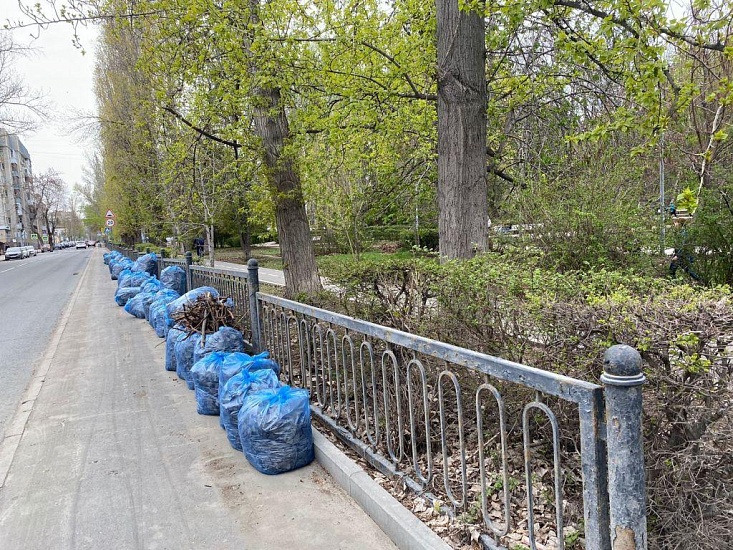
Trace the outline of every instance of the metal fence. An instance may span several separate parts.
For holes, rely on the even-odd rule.
[[[310,390],[314,415],[373,466],[440,505],[441,496],[456,515],[479,517],[488,534],[481,537],[487,547],[497,547],[500,539],[524,532],[531,548],[565,548],[565,514],[583,527],[586,549],[634,548],[646,548],[645,492],[641,432],[641,360],[635,349],[616,345],[606,353],[602,385],[581,381],[258,292],[251,325],[259,328],[263,348],[269,350],[281,364],[287,383]],[[582,512],[573,513],[569,495],[581,485]],[[523,470],[523,485],[511,476],[518,470]],[[536,488],[541,482],[545,488],[541,494]]]
[[[532,550],[566,547],[564,528],[569,520],[582,527],[586,550],[646,549],[645,490],[641,430],[641,360],[635,349],[616,345],[606,353],[601,384],[585,382],[259,292],[257,261],[249,260],[248,275],[191,265],[190,257],[184,262],[191,288],[204,285],[216,288],[223,295],[232,297],[236,311],[255,350],[269,350],[281,366],[285,383],[310,390],[314,417],[379,471],[401,482],[435,506],[480,525],[485,548],[503,548],[500,543],[525,541]],[[582,501],[575,510],[573,499]]]

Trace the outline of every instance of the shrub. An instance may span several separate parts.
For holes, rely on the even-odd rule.
[[[690,243],[695,250],[693,267],[707,284],[733,284],[733,211],[731,204],[730,196],[733,192],[733,184],[726,184],[717,189],[704,189],[702,193],[702,205],[697,211],[695,218],[687,227],[689,234]]]
[[[518,259],[489,253],[470,260],[439,264],[428,259],[396,260],[385,263],[367,262],[325,266],[322,273],[343,289],[340,306],[351,315],[576,378],[597,382],[603,369],[602,356],[608,347],[621,342],[640,350],[648,382],[644,388],[644,436],[650,510],[650,547],[672,549],[683,539],[687,548],[708,549],[727,547],[733,524],[733,518],[728,514],[733,498],[733,405],[732,393],[733,311],[729,287],[703,289],[660,278],[647,277],[632,271],[591,270],[559,272],[547,267],[542,256],[528,254]],[[577,410],[556,404],[560,424],[577,428]],[[578,430],[569,430],[569,453],[563,456],[563,465],[577,461]],[[516,392],[506,396],[507,403],[525,403],[533,397]]]

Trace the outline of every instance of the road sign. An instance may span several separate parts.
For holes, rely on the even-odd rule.
[[[110,210],[108,209],[106,213],[105,217],[109,219],[114,217],[114,213]]]
[[[38,239],[38,234],[34,233],[31,234],[31,239],[36,240]]]
[[[115,223],[114,219],[110,219],[112,218],[106,220],[106,226],[108,227],[112,227],[116,224]]]
[[[42,237],[42,241],[47,244],[49,242],[49,238],[48,235],[43,235]]]
[[[111,232],[111,228],[108,227],[104,229],[104,231],[106,234],[110,234]]]

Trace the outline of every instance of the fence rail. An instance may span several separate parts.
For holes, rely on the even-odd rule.
[[[267,349],[280,364],[285,382],[310,391],[313,415],[345,443],[383,473],[401,481],[419,495],[457,515],[479,521],[483,527],[482,540],[488,548],[499,548],[500,543],[523,540],[531,549],[565,548],[564,527],[570,522],[582,526],[587,550],[645,549],[646,545],[645,494],[641,433],[641,361],[635,349],[616,345],[606,353],[601,385],[578,380],[259,292],[257,261],[250,260],[247,274],[191,265],[190,253],[185,261],[161,260],[160,267],[175,264],[185,268],[190,288],[206,285],[233,299],[236,314],[256,351]],[[575,509],[574,500],[583,500]]]

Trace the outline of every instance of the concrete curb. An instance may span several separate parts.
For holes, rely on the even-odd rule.
[[[41,390],[52,361],[54,357],[84,281],[91,264],[90,258],[79,280],[71,298],[58,324],[51,337],[50,342],[42,359],[35,369],[21,400],[19,407],[12,419],[8,424],[3,438],[0,442],[0,490],[4,487],[6,480],[16,452],[22,438],[26,425],[31,414],[36,400]]]
[[[317,430],[313,428],[313,434],[316,459],[331,476],[359,505],[394,543],[401,550],[448,550],[452,548],[370,477],[357,463],[350,459]]]

